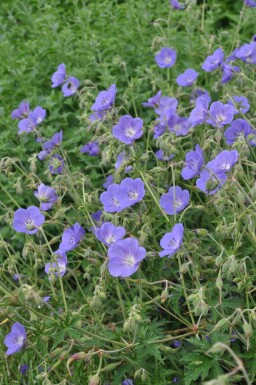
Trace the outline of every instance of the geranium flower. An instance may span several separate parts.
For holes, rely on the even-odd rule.
[[[26,209],[21,208],[15,211],[14,215],[13,226],[14,230],[18,232],[30,234],[33,234],[37,232],[39,227],[45,222],[45,218],[44,216],[38,208],[34,206],[31,206]]]
[[[29,114],[29,103],[24,101],[22,102],[21,102],[18,108],[18,109],[13,110],[11,114],[11,118],[14,119],[22,119],[26,118]]]
[[[77,222],[74,225],[63,231],[62,240],[59,246],[59,250],[65,252],[70,251],[77,247],[83,238],[85,233],[85,232],[82,226]]]
[[[6,355],[10,355],[15,353],[19,351],[23,346],[25,342],[26,338],[26,331],[23,325],[18,322],[17,322],[13,324],[13,325],[10,333],[6,335],[4,342],[7,348]]]
[[[159,67],[162,68],[169,68],[173,66],[175,64],[177,55],[175,50],[171,48],[165,47],[161,49],[159,53],[155,55],[155,60]]]
[[[224,53],[221,48],[217,48],[212,55],[207,56],[202,66],[202,69],[207,72],[210,72],[218,68],[222,63],[224,59]]]
[[[73,77],[69,77],[62,87],[62,90],[64,97],[68,97],[73,95],[77,92],[80,85],[80,83],[78,79],[72,76]]]
[[[195,151],[191,151],[186,154],[186,164],[184,168],[182,170],[182,175],[183,179],[188,180],[198,175],[204,162],[204,159],[203,152],[200,146],[197,144],[195,147]]]
[[[140,262],[145,258],[146,254],[146,250],[142,247],[140,247],[137,239],[133,238],[126,238],[128,239],[118,241],[110,246],[108,250],[109,261],[108,265],[108,269],[110,274],[115,277],[126,277],[130,276],[138,270]]]
[[[58,66],[58,70],[53,74],[51,79],[52,81],[52,88],[55,88],[59,86],[63,83],[65,82],[66,75],[66,71],[65,64],[64,65],[63,63]]]
[[[178,223],[179,224],[175,224],[171,232],[165,234],[162,239],[161,238],[160,244],[163,250],[159,254],[160,257],[168,256],[169,257],[173,256],[179,249],[182,243],[183,239],[184,228],[182,224]]]
[[[199,73],[194,70],[194,69],[188,68],[190,69],[185,70],[185,72],[181,74],[177,77],[176,82],[179,86],[184,87],[191,86],[196,80],[199,74]]]
[[[143,129],[142,131],[143,124],[143,120],[139,118],[133,118],[129,115],[123,115],[119,120],[118,124],[114,126],[112,132],[114,137],[124,143],[130,145],[137,139],[141,137],[143,134]]]
[[[181,211],[186,207],[190,199],[190,195],[188,190],[183,190],[178,186],[174,186],[176,187],[171,187],[168,192],[168,193],[162,195],[160,199],[160,206],[164,209],[167,214],[172,215]]]
[[[104,111],[109,109],[114,105],[117,89],[116,91],[116,86],[117,85],[113,84],[109,87],[109,89],[105,91],[101,91],[96,98],[95,103],[92,105],[91,110],[96,111]]]
[[[109,246],[119,240],[123,238],[126,232],[126,231],[123,227],[119,226],[115,226],[110,222],[105,222],[100,228],[96,229],[95,234],[98,240],[102,242],[106,245]]]
[[[40,208],[44,211],[45,211],[49,210],[58,199],[58,197],[55,189],[49,186],[47,186],[42,183],[38,186],[38,187],[37,191],[34,191],[34,195],[40,202]]]

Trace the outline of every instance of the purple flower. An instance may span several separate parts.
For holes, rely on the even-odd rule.
[[[38,156],[38,159],[41,160],[45,160],[46,158],[49,154],[49,152],[44,150],[42,151],[40,151],[37,156]]]
[[[195,104],[198,98],[202,96],[208,98],[210,101],[211,99],[209,95],[208,91],[207,91],[203,89],[198,88],[194,89],[191,93],[190,98],[191,103]]]
[[[130,276],[138,270],[140,262],[145,258],[146,254],[146,250],[142,247],[140,247],[137,239],[133,238],[128,238],[124,240],[120,240],[115,243],[111,245],[108,251],[109,260],[108,267],[109,273],[114,277],[126,277]]]
[[[100,197],[100,200],[104,207],[104,209],[107,213],[108,212],[112,213],[120,210],[120,203],[118,195],[118,193],[120,189],[120,185],[118,184],[112,184],[112,185],[108,187],[107,191],[102,193]]]
[[[45,185],[42,182],[38,187],[37,191],[34,191],[34,195],[40,202],[40,206],[41,210],[46,211],[50,209],[57,200],[58,198],[57,194],[55,189]]]
[[[22,102],[21,102],[18,108],[18,109],[13,110],[11,114],[11,118],[14,119],[22,119],[28,116],[29,114],[29,103],[24,101]]]
[[[68,260],[67,262],[67,257],[64,251],[59,250],[54,253],[54,255],[61,257],[56,258],[56,261],[47,263],[45,266],[45,273],[49,275],[49,276],[53,274],[57,276],[60,275],[62,278],[66,272],[67,266]]]
[[[165,47],[161,49],[159,53],[155,55],[155,60],[159,67],[162,68],[169,68],[173,66],[175,64],[177,55],[175,50],[171,48]]]
[[[48,302],[51,298],[51,296],[46,296],[42,298],[42,299],[44,303]]]
[[[114,177],[111,173],[106,179],[105,183],[103,185],[104,188],[106,189],[110,186],[114,184]]]
[[[159,256],[162,257],[166,256],[170,257],[174,255],[179,249],[182,244],[183,238],[184,229],[183,224],[179,223],[174,225],[172,231],[168,233],[165,234],[162,238],[160,242],[160,244],[163,250],[159,253]]]
[[[6,355],[10,355],[20,351],[25,342],[26,338],[26,332],[24,326],[18,322],[17,322],[13,324],[13,325],[10,333],[6,335],[4,342],[7,348]]]
[[[62,90],[64,97],[68,97],[75,94],[77,92],[80,85],[80,83],[78,79],[74,77],[69,77],[66,82],[62,87]]]
[[[171,156],[166,156],[164,155],[164,151],[161,149],[159,149],[155,154],[158,160],[163,161],[168,161],[174,158],[175,155],[173,154],[169,155]]]
[[[38,208],[34,206],[31,206],[26,209],[21,208],[15,211],[14,215],[13,226],[14,230],[18,232],[30,234],[33,234],[37,232],[39,227],[45,222],[45,218]]]
[[[159,105],[155,110],[155,112],[159,115],[161,120],[167,120],[170,116],[171,115],[175,113],[178,105],[178,102],[176,98],[174,98],[167,96],[165,96],[160,99]]]
[[[200,178],[196,181],[196,185],[199,189],[207,194],[215,194],[219,188],[220,189],[223,186],[226,181],[227,177],[224,171],[220,172],[215,172],[209,168],[209,170],[205,169],[200,174]],[[208,164],[206,166],[208,169]]]
[[[66,76],[66,72],[65,63],[64,65],[63,63],[58,66],[58,70],[53,74],[51,79],[52,81],[52,86],[50,87],[54,88],[59,86],[63,83],[64,83]]]
[[[18,125],[19,131],[18,129],[18,134],[20,135],[25,132],[29,133],[30,132],[34,131],[37,125],[36,118],[36,117],[34,114],[30,113],[29,114],[28,118],[23,119],[19,121]]]
[[[143,102],[142,105],[142,106],[147,107],[156,108],[159,104],[161,98],[162,92],[163,91],[158,91],[157,94],[150,98],[149,98],[147,102]]]
[[[252,40],[252,41],[256,42],[256,35],[253,35]]]
[[[144,184],[142,180],[139,178],[134,179],[130,178],[125,178],[121,183],[117,194],[120,205],[119,211],[131,206],[142,200],[145,194]]]
[[[256,1],[254,0],[244,0],[244,4],[248,6],[249,7],[256,7]]]
[[[59,132],[55,133],[49,141],[44,142],[42,146],[43,150],[49,151],[53,149],[53,148],[61,145],[63,136],[63,132],[62,130]]]
[[[12,277],[14,281],[18,281],[22,279],[24,276],[25,275],[19,274],[14,274]]]
[[[232,52],[225,60],[226,63],[237,60],[236,53],[239,51],[240,47],[237,48],[232,51]]]
[[[29,367],[29,365],[28,364],[24,364],[20,366],[20,372],[22,376],[25,376],[27,371],[28,371]]]
[[[181,346],[181,342],[178,340],[174,340],[172,344],[173,347],[177,348]]]
[[[77,222],[74,225],[63,231],[62,240],[59,246],[59,250],[65,252],[70,251],[77,247],[83,238],[85,233],[85,232],[82,226]]]
[[[182,4],[177,0],[170,0],[170,4],[174,9],[183,10],[185,7],[186,6]]]
[[[190,69],[185,70],[185,72],[179,75],[176,80],[177,84],[182,87],[190,86],[194,83],[197,78],[199,74],[199,73],[194,70],[194,69],[188,68]]]
[[[174,383],[175,383],[179,382],[179,378],[178,377],[174,377],[172,381]]]
[[[226,129],[224,133],[224,136],[228,145],[232,145],[235,141],[243,140],[250,134],[251,130],[250,125],[246,120],[242,119],[237,119],[232,122],[231,126]]]
[[[121,141],[122,142],[129,145],[133,143],[136,139],[140,138],[143,134],[143,129],[142,131],[143,124],[143,120],[139,118],[133,118],[129,115],[123,115],[119,120],[118,124],[114,126],[112,132],[114,137]]]
[[[244,44],[236,53],[236,57],[249,64],[256,64],[256,42],[252,42],[248,44]]]
[[[134,385],[133,381],[131,380],[133,379],[127,379],[123,381],[122,380],[122,385]]]
[[[53,154],[50,159],[48,165],[49,169],[52,175],[53,174],[61,174],[62,171],[64,167],[64,159],[58,154]]]
[[[194,177],[199,174],[202,166],[204,162],[204,159],[203,152],[200,146],[197,144],[195,147],[195,151],[191,151],[186,154],[186,164],[184,168],[182,170],[182,175],[183,179],[188,180]]]
[[[230,171],[237,161],[239,155],[237,151],[235,150],[227,151],[229,150],[225,150],[221,152],[212,160],[213,161],[208,162],[207,167],[214,171],[216,174],[222,172],[226,172]]]
[[[190,199],[189,191],[187,190],[183,190],[178,186],[174,186],[176,187],[171,187],[168,192],[168,193],[162,195],[160,199],[160,205],[164,210],[167,214],[172,215],[181,211],[186,207]]]
[[[84,145],[80,150],[81,153],[86,153],[90,155],[91,156],[97,156],[99,153],[99,149],[98,142],[96,141],[91,141]]]
[[[100,210],[98,210],[98,211],[91,214],[91,217],[95,223],[99,223],[102,215],[102,211]]]
[[[221,48],[217,48],[212,55],[207,56],[207,57],[202,66],[202,69],[207,72],[210,72],[216,69],[222,64],[224,57],[224,53]]]
[[[107,113],[109,111],[95,111],[94,113],[89,116],[89,120],[92,122],[100,120],[104,120],[103,119]]]
[[[125,152],[124,151],[122,152],[117,156],[117,160],[115,164],[115,169],[117,170],[121,167],[123,163],[125,163],[129,161],[129,157],[125,155]],[[132,168],[132,166],[127,166],[125,169],[126,172],[129,172]]]
[[[250,103],[249,105],[248,100],[246,97],[242,96],[233,96],[232,99],[229,99],[227,104],[232,105],[235,109],[235,114],[240,113],[244,113],[248,112],[250,108]]]
[[[183,136],[187,135],[188,132],[190,127],[189,123],[189,119],[185,117],[181,117],[175,114],[171,116],[168,121],[168,125],[169,131],[170,131],[176,134],[177,138],[179,136]]]
[[[109,246],[123,238],[126,232],[126,231],[123,227],[119,226],[115,227],[112,223],[108,222],[105,222],[102,226],[95,231],[95,234],[98,240],[104,243],[105,245]]]
[[[91,109],[94,111],[102,111],[110,109],[114,104],[116,95],[116,85],[114,84],[112,84],[107,91],[101,91],[96,98],[95,102],[92,106]]]
[[[208,116],[209,115],[208,108],[210,101],[211,100],[209,96],[205,95],[200,97],[196,100],[196,107],[192,110],[189,118],[189,122],[193,127],[201,124],[204,123]]]
[[[232,122],[235,111],[234,107],[228,104],[224,104],[219,101],[218,101],[211,104],[209,112],[210,118],[207,119],[207,122],[211,124],[212,126],[217,127],[222,127]]]
[[[153,138],[156,139],[162,135],[163,135],[163,134],[166,130],[166,126],[165,124],[160,122],[160,123],[155,126],[154,129],[154,134]]]
[[[36,123],[36,127],[39,124],[45,119],[46,115],[46,110],[41,107],[42,106],[37,106],[29,115],[30,117],[33,116],[33,121],[37,122]]]
[[[222,65],[222,69],[223,73],[221,82],[224,84],[225,83],[229,81],[234,77],[235,73],[236,73],[240,72],[240,68],[237,66],[232,66],[226,63],[223,63]]]

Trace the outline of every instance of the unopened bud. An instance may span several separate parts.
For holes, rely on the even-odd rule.
[[[132,332],[134,331],[136,327],[136,323],[134,319],[130,318],[129,318],[124,322],[123,329],[126,332]]]
[[[217,330],[227,326],[228,324],[228,320],[224,318],[225,319],[222,319],[215,325],[214,330]]]
[[[189,268],[187,263],[183,263],[180,267],[180,271],[179,269],[180,274],[185,274],[189,269]]]
[[[248,338],[249,339],[252,335],[252,328],[250,324],[249,323],[245,323],[244,325],[243,323],[243,330],[245,334],[246,338]]]
[[[164,290],[163,290],[160,297],[161,303],[163,303],[167,300],[168,296],[168,290],[166,289]]]
[[[93,375],[95,376],[90,377],[88,384],[89,385],[98,385],[100,381],[100,379],[98,375]]]
[[[201,236],[207,236],[208,235],[208,231],[205,229],[196,229],[196,233]]]

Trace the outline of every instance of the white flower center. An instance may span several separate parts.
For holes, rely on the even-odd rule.
[[[132,200],[136,200],[137,199],[139,194],[138,193],[136,190],[132,190],[128,193],[128,197]]]
[[[125,133],[127,137],[132,138],[136,132],[136,130],[132,127],[128,127],[125,131]]]
[[[135,265],[135,259],[133,255],[127,255],[124,260],[124,262],[127,266],[131,267]]]

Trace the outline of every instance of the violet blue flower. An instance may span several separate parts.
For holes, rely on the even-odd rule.
[[[142,180],[139,178],[134,179],[130,178],[126,178],[121,182],[117,195],[118,199],[120,203],[120,206],[119,211],[131,206],[142,200],[145,194],[144,184]]]
[[[197,99],[202,96],[208,98],[210,101],[211,99],[209,93],[204,89],[197,88],[193,90],[190,95],[190,102],[194,104],[195,104]]]
[[[54,255],[59,256],[61,256],[56,258],[56,261],[46,263],[45,268],[45,273],[49,276],[53,274],[56,276],[60,276],[63,277],[66,272],[67,266],[68,260],[67,262],[67,257],[64,251],[59,250],[55,252]]]
[[[51,79],[52,81],[52,88],[55,88],[59,86],[63,83],[65,82],[66,75],[66,71],[65,64],[64,65],[63,63],[58,66],[58,70],[53,74]]]
[[[156,151],[155,154],[158,160],[163,161],[168,161],[174,158],[174,156],[176,155],[172,154],[169,156],[165,156],[164,151],[161,149],[160,149]]]
[[[178,340],[174,340],[172,344],[173,347],[177,348],[181,346],[181,342]]]
[[[161,49],[159,53],[155,55],[155,60],[157,64],[160,68],[169,68],[173,66],[175,64],[177,55],[175,50],[171,48],[165,47]]]
[[[26,339],[26,331],[23,325],[18,322],[17,322],[12,325],[11,331],[10,333],[6,335],[4,342],[7,348],[6,355],[10,355],[20,351],[24,344]]]
[[[251,129],[250,125],[246,120],[242,119],[237,119],[232,122],[232,124],[225,130],[224,135],[227,144],[230,145],[234,144],[235,141],[244,140],[250,133]]]
[[[116,163],[115,164],[115,169],[118,170],[122,165],[122,164],[127,162],[128,160],[129,162],[129,157],[125,155],[125,152],[123,151],[119,154],[118,154]],[[127,166],[125,169],[126,172],[130,171],[132,168],[132,166]]]
[[[173,383],[175,383],[179,382],[179,378],[178,377],[174,377],[172,380]]]
[[[40,151],[37,156],[38,156],[38,159],[41,160],[45,160],[46,158],[50,153],[48,151],[42,150],[44,151]]]
[[[18,108],[18,109],[13,110],[11,114],[11,118],[14,119],[22,119],[26,118],[29,114],[29,103],[24,101],[22,102],[21,102]]]
[[[129,145],[133,143],[136,139],[140,138],[143,134],[143,129],[142,131],[143,124],[143,120],[139,118],[133,118],[129,115],[123,115],[119,120],[118,124],[114,126],[112,132],[114,137],[124,143]]]
[[[209,168],[209,170],[205,169],[200,173],[200,178],[196,180],[196,185],[199,189],[207,194],[214,194],[223,186],[226,181],[227,177],[224,171],[222,172],[215,172]],[[206,168],[208,165],[207,163]]]
[[[49,170],[51,173],[52,174],[61,174],[62,171],[64,167],[64,159],[58,154],[53,154],[50,159],[48,165]]]
[[[256,1],[254,0],[244,0],[244,4],[248,6],[249,7],[256,7]]]
[[[106,180],[103,185],[104,188],[106,189],[110,186],[114,184],[114,177],[111,173],[106,179]]]
[[[208,109],[210,101],[211,100],[209,96],[205,95],[206,96],[200,96],[196,101],[196,107],[191,111],[189,119],[189,123],[194,127],[203,123],[204,123],[209,115]]]
[[[181,174],[184,180],[188,180],[195,177],[195,176],[199,174],[202,166],[204,162],[204,157],[203,152],[199,144],[198,146],[198,143],[195,147],[195,151],[191,151],[186,154],[186,164],[184,168],[183,167],[182,172]]]
[[[123,227],[119,226],[115,227],[112,223],[108,222],[105,222],[100,228],[96,229],[95,234],[98,240],[102,242],[106,245],[109,246],[123,238],[126,232],[126,231]]]
[[[122,385],[134,385],[133,380],[131,379],[127,379],[123,381],[122,380]]]
[[[62,240],[59,246],[59,251],[63,251],[65,252],[70,251],[77,247],[84,237],[85,232],[82,226],[77,222],[74,225],[63,231]]]
[[[248,44],[244,44],[236,53],[236,57],[241,60],[249,64],[256,64],[256,42],[252,42]]]
[[[179,136],[183,136],[187,135],[188,132],[190,127],[191,127],[189,124],[189,119],[185,117],[181,117],[175,114],[168,119],[168,125],[169,131],[174,132],[177,137]]]
[[[20,372],[22,376],[25,376],[29,368],[29,365],[27,364],[22,364],[20,367]]]
[[[182,244],[183,238],[184,229],[183,224],[179,223],[174,225],[172,231],[168,233],[165,234],[162,238],[160,242],[160,244],[163,250],[159,253],[159,256],[162,257],[166,256],[170,257],[174,255],[179,249]]]
[[[233,50],[231,54],[225,59],[226,64],[227,63],[237,60],[236,54],[240,49],[240,47],[237,47],[237,48]]]
[[[74,77],[69,77],[62,87],[62,90],[64,97],[68,97],[73,95],[77,92],[80,85],[80,83],[78,79]]]
[[[217,102],[212,103],[210,107],[209,113],[210,117],[207,120],[208,123],[215,127],[222,127],[232,122],[235,111],[234,107],[228,104],[224,104],[219,101],[215,101]]]
[[[81,153],[86,153],[91,156],[97,156],[99,153],[99,149],[98,142],[96,141],[91,141],[84,145],[80,150]]]
[[[37,232],[39,227],[45,222],[45,218],[38,208],[34,206],[31,206],[26,209],[21,208],[15,211],[14,215],[13,226],[14,230],[18,232],[30,234],[33,234]]]
[[[139,246],[138,240],[134,238],[126,238],[128,239],[118,241],[110,246],[108,250],[109,261],[108,266],[109,273],[114,277],[126,277],[130,276],[138,270],[140,262],[145,258],[146,252],[145,248]]]
[[[118,184],[112,184],[112,185],[108,187],[107,191],[102,193],[100,196],[100,200],[104,207],[104,210],[111,213],[119,211],[121,206],[120,207],[120,202],[118,194],[120,189],[120,185]]]
[[[221,83],[222,81],[222,85],[223,84],[230,81],[234,76],[236,73],[240,72],[240,68],[237,66],[232,66],[226,63],[223,63],[222,65],[222,69],[223,73]]]
[[[54,134],[50,140],[43,143],[42,146],[43,150],[49,151],[56,147],[61,145],[63,137],[63,132],[62,130]]]
[[[103,119],[107,114],[108,111],[107,110],[105,111],[94,111],[94,113],[89,116],[89,120],[92,122],[100,120],[104,120]]]
[[[116,95],[116,86],[117,85],[113,84],[109,87],[109,89],[105,91],[101,91],[96,98],[95,103],[92,105],[91,110],[96,111],[102,111],[110,109],[114,104]]]
[[[233,96],[231,100],[230,98],[227,103],[228,104],[232,105],[235,109],[235,114],[242,113],[244,114],[249,111],[250,107],[250,105],[247,98],[243,96]]]
[[[147,107],[156,108],[159,104],[161,98],[162,92],[163,91],[158,91],[157,94],[150,98],[149,98],[147,102],[143,102],[142,105],[142,106]]]
[[[199,73],[194,70],[194,69],[188,68],[190,69],[185,70],[185,72],[181,74],[177,77],[176,82],[179,86],[184,87],[191,86],[196,80],[199,74]]]
[[[172,215],[181,211],[186,207],[190,199],[190,195],[188,190],[183,190],[178,186],[174,186],[176,187],[171,187],[168,192],[168,193],[162,195],[160,199],[160,205],[164,210],[167,214]]]
[[[185,7],[186,6],[182,4],[177,0],[170,0],[170,4],[174,9],[183,10]]]
[[[91,217],[96,224],[98,224],[100,222],[102,214],[102,212],[103,211],[99,210],[98,211],[91,214]]]
[[[55,189],[49,186],[47,186],[42,183],[38,186],[38,187],[37,191],[34,191],[34,195],[40,202],[40,206],[41,210],[45,211],[49,210],[58,199],[58,197]]]
[[[36,122],[36,126],[42,122],[43,122],[46,116],[46,110],[41,107],[42,106],[37,106],[29,115],[30,117],[33,116],[33,120]]]
[[[160,122],[160,123],[155,126],[154,129],[154,134],[153,138],[156,139],[161,136],[163,135],[163,134],[166,130],[166,126],[165,124]]]
[[[35,114],[34,114],[30,112],[28,117],[19,121],[18,125],[19,131],[18,129],[18,134],[20,135],[25,132],[29,133],[30,132],[34,131],[37,125],[36,117]]]
[[[224,53],[221,48],[217,48],[212,55],[207,56],[207,57],[202,66],[202,69],[207,72],[210,72],[218,68],[222,63],[224,59]]]
[[[227,151],[229,150],[224,150],[218,154],[212,161],[208,162],[207,167],[214,171],[216,174],[222,172],[226,172],[230,171],[237,161],[239,155],[237,151],[235,150]]]
[[[178,102],[176,98],[174,98],[167,96],[163,96],[160,100],[159,105],[155,110],[155,112],[159,115],[161,120],[165,120],[169,118],[170,116],[171,115],[175,113],[178,105]]]

